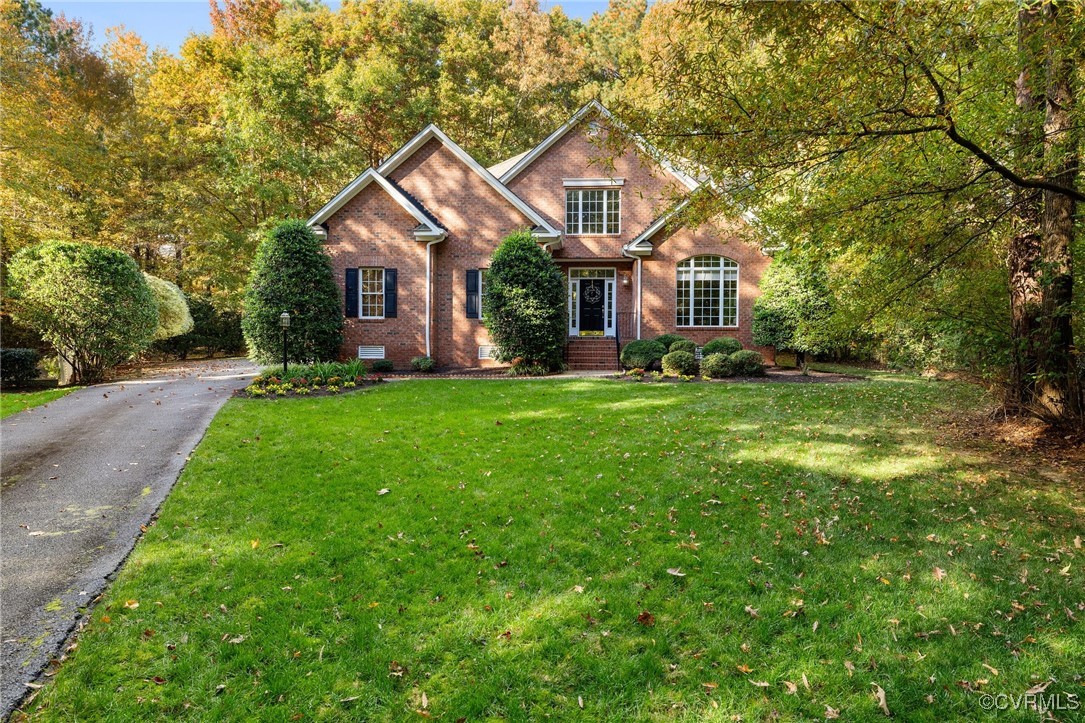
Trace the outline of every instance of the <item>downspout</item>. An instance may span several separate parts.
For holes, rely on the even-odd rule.
[[[426,356],[432,358],[431,347],[431,320],[432,286],[432,246],[440,242],[444,239],[444,234],[440,237],[427,243],[426,248],[426,288],[425,311],[425,340]]]
[[[622,251],[622,255],[635,260],[637,276],[634,310],[635,316],[636,339],[641,340],[641,321],[642,299],[642,257],[629,253],[627,249],[623,246]]]

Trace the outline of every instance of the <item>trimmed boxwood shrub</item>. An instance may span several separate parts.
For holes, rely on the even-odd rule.
[[[701,375],[714,379],[724,378],[734,376],[734,368],[729,356],[722,353],[717,353],[704,356],[701,362]]]
[[[646,369],[661,361],[667,351],[666,347],[657,340],[636,340],[628,343],[621,349],[620,360],[623,368],[630,369],[638,368]]]
[[[687,338],[681,335],[669,333],[658,336],[655,341],[660,342],[665,348],[669,352],[672,344],[677,341],[688,340]]]
[[[139,354],[149,346],[158,324],[158,312],[155,298],[137,264],[131,257],[115,249],[70,242],[52,241],[20,249],[8,266],[7,296],[15,323],[35,329],[72,367],[72,377],[63,383],[85,383],[99,381],[108,369]]]
[[[176,284],[144,272],[144,276],[156,300],[158,312],[158,323],[154,337],[155,341],[176,337],[191,332],[195,326],[186,298],[180,288]]]
[[[14,386],[22,386],[36,377],[37,367],[42,355],[36,350],[25,348],[0,349],[0,379],[6,384],[10,384]]]
[[[374,361],[371,365],[371,369],[373,372],[384,373],[392,372],[394,369],[393,361],[386,359]]]
[[[413,370],[426,373],[434,371],[436,367],[435,361],[430,356],[418,356],[411,359],[411,366]]]
[[[673,342],[670,346],[668,351],[672,352],[677,351],[685,351],[695,355],[696,353],[697,346],[694,341],[687,339],[680,339]]]
[[[731,355],[730,360],[734,369],[734,373],[738,376],[764,376],[764,364],[762,356],[757,352],[753,350],[741,350]]]
[[[731,337],[720,337],[710,341],[703,347],[702,354],[706,356],[714,354],[720,354],[731,355],[743,349],[741,342]]]
[[[693,353],[685,351],[674,351],[665,355],[662,360],[663,372],[669,375],[692,376],[697,374],[698,370],[698,364]]]
[[[281,312],[290,312],[291,318],[286,355],[293,362],[331,361],[337,358],[342,341],[343,313],[339,290],[334,280],[331,262],[320,241],[303,220],[283,221],[273,229],[259,247],[245,293],[242,326],[251,356],[260,363],[272,363],[282,358]]]
[[[541,368],[547,372],[562,369],[567,332],[566,304],[567,288],[565,278],[553,258],[541,248],[529,231],[519,231],[505,238],[492,255],[486,277],[486,290],[483,313],[489,336],[496,347],[496,359],[511,364],[513,373]]]

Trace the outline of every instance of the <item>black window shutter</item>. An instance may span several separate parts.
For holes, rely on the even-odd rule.
[[[345,273],[345,316],[348,318],[357,318],[359,315],[359,270],[356,268],[346,268]]]
[[[466,317],[470,319],[479,319],[479,271],[476,269],[470,269],[466,271]]]
[[[386,268],[384,272],[384,295],[385,303],[384,316],[387,318],[393,318],[397,317],[397,270],[393,268]]]

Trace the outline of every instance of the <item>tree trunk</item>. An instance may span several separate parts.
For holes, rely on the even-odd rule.
[[[1065,422],[1082,414],[1081,390],[1078,386],[1071,325],[1073,216],[1075,203],[1070,196],[1055,192],[1017,188],[1014,233],[1008,250],[1014,361],[1008,404],[1011,408]],[[1077,150],[1069,113],[1073,98],[1073,66],[1065,33],[1066,20],[1059,18],[1057,6],[1047,0],[1022,7],[1018,14],[1018,40],[1021,68],[1016,95],[1018,110],[1017,136],[1020,167],[1026,172],[1067,187],[1074,187]]]

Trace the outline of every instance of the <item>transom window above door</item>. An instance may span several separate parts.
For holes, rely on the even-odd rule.
[[[565,233],[572,235],[612,235],[620,233],[620,188],[598,189],[571,189],[566,189],[566,214]]]

